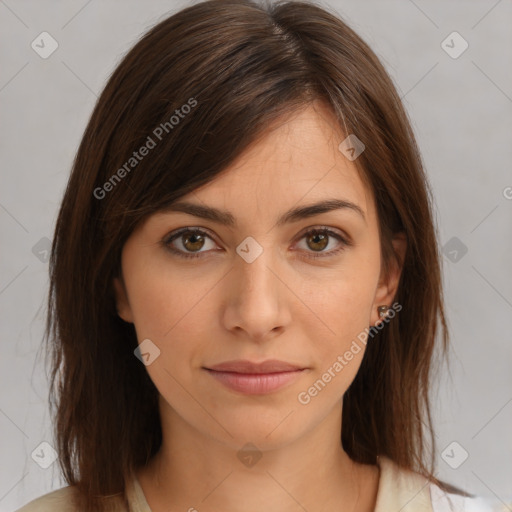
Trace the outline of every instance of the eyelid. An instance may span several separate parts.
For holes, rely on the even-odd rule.
[[[309,255],[301,257],[304,259],[312,259],[333,256],[344,250],[347,247],[353,246],[353,242],[351,238],[345,231],[335,228],[323,225],[313,225],[304,228],[295,238],[294,245],[307,235],[311,233],[326,233],[328,237],[335,238],[339,241],[342,246],[336,249],[332,249],[324,252],[306,251]],[[196,226],[186,226],[172,231],[163,237],[161,244],[170,252],[186,259],[197,258],[203,257],[202,254],[206,254],[211,251],[201,251],[194,253],[188,253],[171,247],[170,243],[184,233],[195,233],[208,236],[216,243],[216,236],[207,228]],[[295,252],[302,252],[300,250]]]
[[[214,233],[207,228],[191,225],[193,226],[185,226],[181,228],[178,228],[170,232],[162,239],[168,241],[177,236],[183,233],[188,232],[198,232],[208,234],[212,239],[216,239]]]
[[[348,245],[352,245],[352,240],[350,236],[343,230],[329,226],[319,224],[321,225],[315,225],[309,226],[305,228],[297,235],[296,240],[299,240],[307,234],[311,232],[321,232],[319,233],[326,232],[338,236]]]
[[[161,242],[165,247],[169,247],[169,244],[176,239],[181,235],[185,233],[194,233],[207,235],[210,238],[217,243],[216,238],[212,231],[207,228],[196,226],[188,226],[176,229],[164,236]],[[181,252],[180,250],[176,252]]]
[[[303,239],[306,235],[311,234],[319,233],[321,234],[326,233],[329,238],[335,238],[339,242],[340,246],[334,249],[327,251],[321,251],[317,252],[313,251],[305,251],[297,250],[298,253],[304,252],[307,254],[299,256],[299,258],[305,261],[332,257],[336,256],[348,248],[353,246],[354,244],[350,236],[345,232],[336,228],[332,228],[328,226],[318,225],[314,225],[306,228],[297,235],[295,244],[296,243]]]

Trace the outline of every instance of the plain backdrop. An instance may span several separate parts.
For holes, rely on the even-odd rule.
[[[445,366],[434,399],[438,459],[437,476],[477,494],[512,504],[512,257],[512,4],[511,0],[437,1],[413,0],[379,1],[331,0],[322,4],[332,8],[371,45],[393,78],[409,113],[435,196],[435,210],[443,252],[443,269],[449,325],[452,337],[451,380]],[[37,455],[52,438],[47,401],[48,384],[42,358],[37,358],[43,332],[48,276],[47,251],[74,155],[98,95],[119,60],[149,27],[190,3],[179,1],[119,1],[107,0],[29,1],[1,0],[0,5],[0,142],[1,158],[0,217],[1,235],[0,304],[1,325],[0,394],[0,511],[12,511],[33,498],[65,485],[55,463],[44,469],[37,462]],[[45,59],[40,52],[52,50],[52,44],[59,47]]]

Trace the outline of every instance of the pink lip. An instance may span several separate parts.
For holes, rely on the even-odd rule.
[[[217,371],[243,373],[262,374],[276,373],[292,371],[305,369],[305,367],[273,359],[271,360],[267,360],[260,363],[252,362],[248,360],[234,360],[208,367],[206,368],[208,369]]]
[[[222,363],[205,369],[215,378],[228,387],[233,390],[248,394],[262,394],[277,390],[298,377],[306,368],[281,361],[275,360],[268,360],[261,363],[255,363],[245,360],[238,360]]]
[[[221,372],[207,369],[208,372],[222,383],[233,390],[248,394],[262,394],[277,390],[297,377],[303,370],[299,370],[265,374],[255,374],[228,372]]]

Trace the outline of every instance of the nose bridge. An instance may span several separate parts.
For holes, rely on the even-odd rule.
[[[231,294],[228,298],[227,327],[231,329],[239,327],[246,331],[251,337],[258,338],[287,322],[288,318],[286,302],[286,288],[277,276],[278,272],[276,265],[278,265],[274,248],[268,243],[264,246],[254,239],[250,240],[246,239],[237,248],[238,257],[235,261],[232,275],[235,282],[231,290]],[[272,237],[267,237],[268,242]]]
[[[275,299],[278,292],[277,287],[275,272],[270,269],[275,266],[274,249],[269,241],[264,247],[253,238],[249,237],[237,247],[237,251],[239,258],[235,264],[235,270],[239,283],[238,292],[240,296],[250,300],[252,296],[260,300],[269,300],[271,297]],[[267,240],[271,240],[268,236]]]

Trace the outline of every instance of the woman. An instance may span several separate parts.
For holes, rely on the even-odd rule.
[[[295,1],[260,5],[248,0],[209,0],[184,9],[153,27],[121,61],[98,100],[78,151],[57,222],[53,244],[47,334],[52,356],[52,409],[55,413],[55,444],[68,486],[31,502],[20,510],[141,511],[195,510],[254,511],[337,510],[366,512],[429,511],[471,503],[466,494],[434,478],[435,448],[428,397],[436,336],[446,353],[448,339],[443,304],[439,256],[428,185],[411,127],[392,82],[372,50],[340,18],[313,4]]]

